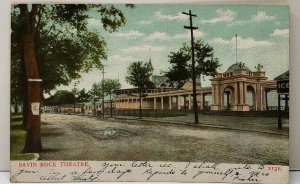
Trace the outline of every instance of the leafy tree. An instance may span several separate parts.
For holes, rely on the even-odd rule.
[[[65,90],[61,90],[57,91],[53,96],[51,96],[48,98],[44,100],[44,105],[51,106],[57,106],[65,104],[73,104],[75,101],[74,94],[72,92]]]
[[[89,102],[91,97],[89,93],[87,92],[86,91],[84,87],[83,89],[77,92],[77,95],[76,102],[84,104],[85,102]]]
[[[93,114],[96,115],[96,102],[97,102],[101,99],[102,99],[103,96],[102,85],[101,83],[94,83],[88,93],[92,102],[93,102],[94,108]],[[102,110],[103,112],[103,108],[102,106]]]
[[[221,66],[221,65],[218,59],[214,55],[214,48],[209,45],[202,40],[197,40],[195,43],[195,63],[196,61],[195,72],[197,77],[201,77],[201,75],[208,76],[214,75],[217,71],[217,68]]]
[[[102,81],[103,86],[102,84],[101,86],[103,87],[104,94],[105,93],[104,95],[109,95],[110,101],[110,114],[112,118],[112,95],[115,94],[115,90],[120,89],[121,87],[121,85],[119,81],[118,80],[110,79],[106,79]]]
[[[24,124],[27,130],[26,143],[23,152],[40,152],[42,149],[40,133],[40,115],[34,115],[27,110],[31,108],[32,103],[40,102],[43,99],[42,92],[48,93],[58,85],[67,85],[74,79],[80,77],[80,72],[87,72],[94,68],[102,68],[101,61],[106,59],[106,44],[103,38],[96,33],[87,29],[89,15],[88,11],[93,10],[99,13],[101,23],[106,31],[113,32],[126,23],[126,19],[123,13],[113,5],[105,5],[99,4],[95,5],[73,4],[55,4],[51,5],[33,4],[31,5],[23,4],[12,5],[12,61],[19,65],[20,71],[24,80],[22,81],[16,79],[17,83],[22,85],[14,85],[11,92],[15,91],[17,95],[19,90],[18,86],[23,85],[24,93],[20,98],[23,98],[24,109],[23,113],[24,117]],[[27,82],[30,79],[40,79],[44,82],[31,81]],[[134,5],[125,5],[131,8]]]
[[[182,86],[187,80],[192,78],[191,67],[191,47],[184,43],[182,47],[178,52],[171,52],[169,56],[169,61],[172,66],[165,74],[169,79],[170,81],[175,83],[178,88]],[[214,56],[214,52],[213,48],[202,40],[197,40],[195,43],[195,73],[197,77],[213,75],[217,72],[217,68],[221,66],[218,59]]]
[[[129,65],[126,78],[125,78],[128,83],[138,88],[139,96],[139,102],[140,100],[139,107],[139,118],[141,118],[142,114],[141,100],[143,91],[149,88],[153,88],[154,86],[154,85],[150,79],[152,72],[150,71],[147,63],[144,63],[140,61],[136,62],[134,62]]]
[[[165,72],[165,76],[168,77],[173,86],[175,86],[178,88],[180,88],[187,80],[191,78],[190,64],[188,62],[191,58],[190,53],[189,55],[188,49],[189,49],[185,43],[181,49],[177,52],[172,52],[168,55],[169,59],[169,61],[172,66],[173,67],[169,68],[169,71]]]
[[[92,88],[89,92],[90,99],[91,99],[94,104],[105,97],[105,96],[109,96],[111,103],[111,117],[112,115],[112,95],[113,95],[115,90],[121,88],[121,85],[119,81],[118,80],[110,79],[104,79],[103,81],[96,83],[93,84]],[[104,109],[102,106],[102,111],[104,111]]]

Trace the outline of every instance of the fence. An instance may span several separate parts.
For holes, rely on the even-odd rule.
[[[188,111],[182,110],[168,110],[150,109],[142,109],[141,112],[142,117],[162,117],[179,116],[187,115]],[[110,109],[105,109],[104,111],[104,115],[106,116],[110,116],[111,114],[114,116],[139,116],[139,109],[114,109],[113,108],[112,113]]]

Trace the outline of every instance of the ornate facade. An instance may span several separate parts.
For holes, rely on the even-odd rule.
[[[202,87],[200,83],[197,83],[197,102],[200,110],[208,109],[216,111],[224,110],[241,111],[248,111],[252,110],[259,111],[267,110],[267,94],[269,90],[276,90],[276,81],[272,80],[268,80],[264,71],[261,71],[261,67],[257,66],[257,71],[253,72],[242,63],[236,63],[231,66],[223,73],[218,73],[212,77],[211,81],[212,87]],[[147,90],[142,98],[142,109],[185,109],[187,110],[192,109],[192,82],[188,81],[181,89],[177,89],[169,87],[164,87],[167,85],[160,85],[153,89]],[[136,89],[132,88],[133,89],[122,89],[117,91],[117,97],[115,100],[115,109],[139,109],[139,98]],[[211,101],[207,100],[207,95],[211,95]]]

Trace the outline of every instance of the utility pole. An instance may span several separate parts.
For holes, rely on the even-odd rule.
[[[104,109],[105,111],[104,104],[104,96],[105,98],[104,92],[105,94],[104,85],[104,74],[106,73],[105,70],[105,65],[102,65],[102,116],[104,119]]]
[[[238,53],[237,48],[237,34],[235,35],[236,37],[236,54],[235,52],[236,56],[236,65],[238,63],[237,58],[237,51]]]
[[[197,124],[199,123],[198,118],[198,107],[197,102],[196,85],[196,79],[195,68],[194,51],[194,41],[193,30],[198,29],[198,27],[193,27],[192,17],[196,17],[196,15],[191,13],[191,11],[190,9],[188,13],[184,12],[181,13],[189,16],[190,24],[190,26],[184,26],[185,29],[187,29],[191,30],[191,43],[192,61],[192,74],[193,92],[193,107],[195,118],[195,124]]]
[[[74,105],[73,110],[74,116],[76,114],[75,110],[76,112],[76,87],[79,83],[79,81],[75,81],[74,86],[73,93],[74,91]]]

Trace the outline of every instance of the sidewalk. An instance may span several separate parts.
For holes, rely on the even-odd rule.
[[[277,117],[249,117],[227,116],[223,116],[203,115],[199,115],[199,124],[194,124],[194,114],[188,114],[185,116],[166,117],[160,118],[144,117],[140,119],[134,116],[115,116],[116,119],[125,120],[137,120],[142,121],[162,123],[179,124],[189,126],[204,127],[224,129],[243,131],[248,131],[260,133],[266,133],[273,134],[289,136],[289,121],[286,117],[282,119],[283,127],[281,130],[277,128]]]

